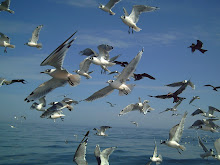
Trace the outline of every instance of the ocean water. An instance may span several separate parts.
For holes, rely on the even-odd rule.
[[[220,164],[220,162],[212,158],[202,159],[199,155],[204,152],[198,145],[196,130],[191,130],[185,129],[180,143],[185,145],[186,150],[179,154],[177,150],[160,144],[160,140],[166,140],[168,137],[169,129],[151,129],[135,127],[133,128],[119,128],[113,127],[105,132],[109,135],[106,137],[98,136],[94,135],[95,131],[91,130],[95,127],[85,127],[65,124],[65,122],[57,122],[48,124],[30,123],[24,122],[18,122],[13,125],[17,128],[11,128],[9,124],[4,122],[0,122],[0,165],[43,165],[47,164],[56,165],[71,165],[76,163],[73,160],[73,156],[80,142],[84,136],[83,135],[88,131],[90,131],[87,149],[87,153],[86,158],[89,165],[96,165],[97,163],[94,155],[94,151],[96,144],[100,145],[101,150],[110,147],[117,146],[117,148],[110,156],[109,161],[111,165],[145,165],[148,161],[150,156],[152,156],[154,148],[154,139],[156,140],[158,148],[158,154],[161,154],[163,158],[162,164],[167,165],[215,165]],[[214,148],[214,144],[215,139],[219,138],[219,134],[215,133],[200,131],[199,134],[201,138],[205,139],[204,144],[209,148]]]

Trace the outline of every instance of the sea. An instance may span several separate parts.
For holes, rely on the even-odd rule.
[[[65,124],[65,122],[53,122],[44,124],[38,123],[28,123],[24,121],[14,123],[14,129],[6,122],[0,122],[0,165],[68,165],[77,164],[73,161],[73,157],[77,148],[87,131],[90,131],[88,139],[86,159],[89,165],[97,165],[96,159],[94,156],[94,150],[97,144],[99,144],[101,151],[110,147],[117,147],[115,151],[109,156],[109,165],[146,165],[153,153],[154,149],[154,142],[155,140],[158,148],[158,154],[161,154],[163,158],[163,162],[160,164],[169,165],[220,165],[220,161],[213,159],[214,158],[203,159],[199,156],[204,152],[198,144],[197,136],[199,135],[208,149],[213,148],[214,150],[214,141],[219,137],[219,133],[214,133],[202,131],[197,131],[189,129],[185,129],[180,143],[186,147],[186,150],[179,153],[176,149],[160,144],[160,141],[168,139],[169,133],[169,129],[153,129],[137,127],[127,128],[113,127],[105,132],[109,135],[104,137],[95,135],[94,126],[78,126],[69,124]]]

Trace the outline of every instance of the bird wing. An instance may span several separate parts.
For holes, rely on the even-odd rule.
[[[80,66],[80,70],[81,70],[87,73],[89,69],[91,63],[92,63],[90,59],[89,58],[91,57],[88,57],[86,58],[81,62],[79,66]]]
[[[99,51],[99,58],[103,57],[104,58],[107,60],[109,60],[109,53],[113,48],[113,47],[106,44],[102,44],[97,47]]]
[[[214,86],[209,84],[207,84],[203,86],[209,86],[214,88]]]
[[[10,40],[8,36],[0,32],[0,37],[1,35],[0,40],[0,41],[4,41],[8,43],[10,43]]]
[[[187,85],[191,86],[192,89],[196,89],[195,88],[194,82],[193,84],[189,79],[187,82]]]
[[[6,79],[2,78],[0,78],[0,87],[1,87]]]
[[[36,88],[36,89],[24,100],[28,102],[33,101],[42,97],[46,95],[53,90],[58,87],[64,86],[67,82],[66,80],[62,80],[53,78],[43,83]]]
[[[93,94],[89,97],[84,100],[87,101],[92,101],[97,99],[100,98],[104,97],[108,95],[114,91],[114,87],[113,89],[110,85],[108,86],[107,86],[101,89]]]
[[[179,124],[179,125],[176,130],[174,134],[172,139],[170,140],[173,140],[177,142],[178,144],[180,140],[183,132],[185,119],[188,113],[186,112],[185,112]]]
[[[46,107],[46,101],[45,96],[44,96],[40,98],[39,101],[42,105],[43,103],[43,107]]]
[[[136,23],[137,23],[139,19],[140,14],[143,12],[148,12],[153,11],[157,9],[158,8],[154,7],[143,5],[134,5],[131,13],[129,16],[129,18],[131,18],[135,24]]]
[[[153,97],[163,99],[172,98],[172,96],[170,95],[160,95],[154,96],[148,95],[149,97]]]
[[[121,54],[118,55],[113,57],[109,59],[110,62],[114,62],[120,55],[121,57]]]
[[[197,46],[200,48],[202,48],[203,44],[200,40],[197,40]]]
[[[136,68],[138,63],[139,63],[140,60],[142,56],[144,49],[142,49],[135,57],[122,71],[117,78],[117,80],[121,82],[121,83],[126,82],[127,79],[132,75]]]
[[[178,95],[182,93],[186,88],[188,84],[188,82],[186,83],[181,86],[180,87],[180,88],[175,91],[174,94],[174,95]]]
[[[142,73],[141,76],[147,77],[154,80],[156,79],[152,76],[146,73]]]
[[[65,41],[50,54],[40,65],[42,66],[49,65],[53,66],[58,69],[62,69],[63,62],[67,52],[70,47],[75,39],[75,38],[70,41],[69,41],[76,32],[74,33]]]
[[[135,104],[132,104],[128,105],[122,110],[121,111],[119,114],[119,116],[123,115],[133,110],[134,110]]]
[[[34,31],[33,30],[32,36],[29,41],[32,42],[37,43],[37,42],[39,38],[39,34],[41,29],[42,29],[43,25],[39,25],[39,27],[38,25]]]
[[[194,97],[190,100],[189,104],[190,104],[197,98]]]
[[[217,108],[210,106],[209,107],[208,113],[213,115],[214,111],[219,112],[220,112],[220,110],[217,109]]]
[[[123,7],[123,11],[125,15],[125,16],[129,16],[129,15],[126,9]]]
[[[5,8],[9,8],[10,4],[10,0],[6,0],[2,2],[1,5],[2,6],[7,7]]]
[[[102,158],[106,159],[105,160],[105,162],[108,162],[109,158],[109,157],[112,153],[117,147],[112,147],[104,149],[101,153]]]
[[[205,152],[208,152],[208,150],[202,142],[199,136],[198,135],[198,140],[199,144],[203,149]]]
[[[192,124],[193,125],[189,127],[191,128],[202,125],[205,123],[201,120],[197,120]]]
[[[53,105],[44,112],[42,114],[40,117],[43,118],[47,117],[53,114],[54,113],[59,113],[63,111],[60,110],[62,106],[62,104],[58,103]]]
[[[80,143],[75,153],[74,157],[74,161],[75,161],[77,165],[86,165],[88,164],[86,160],[86,151],[87,143],[88,139],[86,139],[86,140]]]
[[[220,154],[220,138],[218,139],[216,139],[216,141],[214,143],[215,148],[219,156]]]
[[[100,128],[100,132],[104,132],[103,133],[108,129],[113,127],[107,126],[101,126]]]
[[[106,8],[110,9],[114,7],[115,5],[116,4],[121,1],[119,0],[110,0],[105,6]]]
[[[182,100],[179,100],[173,107],[173,109],[175,109],[181,104]]]
[[[98,163],[98,165],[101,165],[101,161],[100,156],[101,153],[99,145],[97,144],[95,149],[94,154]]]
[[[178,124],[174,126],[170,129],[169,136],[169,140],[173,139],[174,136],[177,129],[179,125],[180,124]]]
[[[204,113],[204,111],[199,108],[200,109],[198,109],[191,114],[192,116],[202,113]]]
[[[92,55],[97,57],[98,55],[95,51],[90,48],[87,48],[81,51],[80,52],[79,54],[83,55],[88,56]]]
[[[154,150],[153,157],[157,157],[157,149],[156,140],[155,142],[155,146]]]
[[[177,82],[165,85],[165,86],[174,87],[175,87],[183,85],[183,84],[182,80],[181,82]]]

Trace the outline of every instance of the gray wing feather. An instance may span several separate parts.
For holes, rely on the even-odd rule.
[[[110,0],[105,6],[106,8],[110,9],[114,7],[115,5],[116,4],[121,1],[119,0]]]
[[[98,56],[98,55],[95,51],[90,48],[87,48],[81,51],[80,52],[81,55],[91,56],[90,55]]]
[[[10,0],[6,0],[2,2],[1,5],[7,8],[9,8],[10,4]]]
[[[129,16],[129,15],[126,9],[123,7],[123,9],[125,16]]]
[[[37,26],[35,30],[34,30],[32,34],[32,38],[29,40],[32,42],[37,43],[37,42],[39,38],[39,34],[41,29],[42,29],[43,25],[38,25],[40,26]]]
[[[5,80],[4,78],[0,78],[0,88],[2,86]]]
[[[1,42],[2,41],[6,41],[4,42],[10,43],[10,40],[8,36],[0,32],[1,39],[0,37]]]
[[[83,72],[88,72],[91,62],[91,59],[90,61],[89,57],[85,58],[80,64],[80,70],[85,71]]]
[[[214,143],[215,148],[219,156],[220,154],[220,138],[218,139],[216,139],[216,141]]]
[[[86,99],[84,100],[87,101],[91,101],[104,97],[108,95],[114,91],[114,88],[110,87],[112,86],[108,86],[106,87],[105,87],[96,92]]]
[[[101,154],[106,160],[107,162],[109,159],[109,157],[112,153],[117,147],[110,147],[112,148],[107,148],[102,151]]]
[[[135,104],[132,104],[128,105],[121,111],[119,115],[123,115],[127,113],[132,111],[133,109],[134,111]]]
[[[85,157],[86,157],[86,151],[87,143],[88,139],[87,138],[84,142],[80,143],[75,153],[74,157],[74,161],[75,161],[77,165],[86,165],[88,164]]]
[[[206,153],[207,151],[208,153],[208,150],[202,142],[199,136],[198,135],[198,140],[200,145]]]

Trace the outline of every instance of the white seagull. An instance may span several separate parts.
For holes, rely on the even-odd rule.
[[[200,146],[201,146],[205,153],[201,154],[200,153],[200,157],[204,159],[205,158],[211,156],[215,155],[214,154],[214,150],[212,149],[208,150],[204,144],[202,142],[199,136],[198,137],[198,141]]]
[[[39,111],[45,111],[46,109],[45,110],[46,104],[46,100],[44,95],[43,98],[42,96],[39,100],[39,103],[35,102],[31,105],[30,109],[35,109]]]
[[[157,149],[156,140],[155,142],[155,146],[154,150],[153,157],[150,157],[150,161],[146,164],[149,165],[153,162],[155,162],[157,165],[161,163],[162,161],[162,157],[159,153],[159,155],[157,155]]]
[[[199,99],[201,98],[198,96],[192,96],[194,97],[190,100],[189,104],[191,104],[194,100]]]
[[[108,129],[113,127],[107,126],[101,126],[100,129],[96,128],[92,129],[97,131],[96,134],[96,135],[101,136],[109,136],[104,132]]]
[[[14,11],[10,9],[9,10],[10,5],[10,1],[12,0],[7,0],[3,1],[0,5],[0,13],[2,11],[6,11],[11,13],[14,14]]]
[[[172,108],[168,108],[165,110],[159,113],[161,113],[169,111],[173,111],[173,113],[174,115],[174,111],[175,113],[177,111],[177,107],[181,104],[182,100],[179,100]],[[172,116],[173,116],[173,115],[172,115]]]
[[[213,115],[215,111],[218,112],[220,112],[220,110],[218,110],[218,109],[211,106],[209,106],[209,108],[208,112],[206,112],[200,109],[200,108],[195,111],[190,115],[194,116],[200,114],[202,114],[202,116],[210,118],[214,118],[217,117]]]
[[[161,144],[165,144],[170,147],[175,148],[178,150],[179,154],[181,152],[177,149],[180,149],[183,151],[185,150],[185,147],[184,146],[179,144],[179,143],[181,139],[184,127],[185,117],[186,119],[187,113],[188,112],[185,112],[179,124],[176,125],[170,129],[169,136],[169,140],[163,141],[161,141]]]
[[[132,32],[133,34],[133,29],[137,32],[138,32],[143,29],[141,29],[136,25],[139,19],[140,14],[143,12],[149,12],[154,11],[160,8],[156,7],[154,7],[143,5],[134,5],[132,9],[132,11],[129,15],[125,8],[123,8],[124,12],[125,15],[121,16],[122,21],[128,26],[129,26],[129,31],[128,31],[130,34],[130,28],[132,28]]]
[[[53,90],[58,87],[60,87],[66,85],[68,82],[70,86],[75,86],[79,84],[80,82],[80,75],[76,74],[77,75],[74,75],[70,73],[65,69],[62,67],[63,63],[65,57],[67,52],[75,39],[70,40],[72,37],[76,32],[73,34],[63,43],[48,56],[40,65],[43,66],[48,65],[53,66],[57,69],[48,69],[45,71],[40,73],[45,73],[51,76],[53,78],[48,81],[45,82],[35,89],[35,90],[24,100],[28,102],[33,101],[46,95]]]
[[[107,148],[102,151],[100,151],[100,148],[98,144],[97,144],[95,149],[94,154],[98,163],[98,165],[109,165],[109,157],[112,153],[117,147],[113,147]]]
[[[103,88],[96,92],[92,95],[86,99],[84,100],[87,101],[92,101],[97,99],[100,98],[104,97],[108,95],[114,91],[114,89],[118,89],[119,91],[119,95],[128,95],[132,90],[135,85],[133,84],[126,84],[126,80],[132,75],[136,68],[142,56],[144,50],[142,49],[136,56],[123,70],[116,80],[109,80],[106,82],[110,84],[109,85]]]
[[[138,123],[134,121],[131,121],[132,124],[136,125],[136,127],[138,127]]]
[[[149,104],[146,104],[150,102],[148,100],[144,100],[142,104],[141,100],[139,96],[139,102],[134,104],[130,104],[127,106],[122,110],[121,111],[119,114],[119,116],[121,116],[129,112],[137,110],[141,112],[139,113],[143,113],[145,116],[147,112],[151,110],[155,110],[152,108],[151,108]]]
[[[89,72],[89,69],[90,65],[92,62],[92,61],[88,59],[91,57],[88,57],[86,58],[81,62],[79,66],[81,68],[79,70],[75,70],[76,73],[85,77],[88,79],[93,78],[89,75],[94,71]]]
[[[220,138],[218,139],[216,139],[216,141],[214,143],[215,148],[217,152],[217,155],[214,155],[214,157],[215,159],[220,160]]]
[[[10,42],[10,38],[4,34],[0,32],[0,45],[1,47],[5,47],[4,53],[7,53],[7,49],[6,51],[7,47],[11,48],[15,48],[15,45],[11,45]]]
[[[195,88],[194,82],[193,84],[191,80],[182,80],[184,81],[176,82],[170,84],[164,85],[166,86],[173,87],[177,87],[185,85],[189,86],[188,85],[194,90]]]
[[[30,41],[24,44],[27,45],[31,47],[36,47],[40,49],[42,48],[42,44],[41,43],[37,43],[39,39],[39,35],[41,28],[42,30],[43,25],[38,25],[40,26],[37,26],[35,30],[32,32],[32,37],[28,40]]]
[[[53,119],[55,123],[56,119],[61,118],[62,122],[63,120],[64,115],[65,116],[62,112],[62,111],[58,112],[55,112],[53,113],[47,118],[52,119]]]
[[[109,13],[111,15],[115,15],[115,13],[111,10],[115,5],[116,4],[122,0],[109,0],[109,2],[105,5],[104,5],[100,3],[99,8],[104,11]]]
[[[71,106],[73,100],[69,98],[65,98],[61,101],[59,102],[57,102],[47,109],[46,110],[40,117],[43,118],[50,116],[55,113],[62,113],[62,109],[66,108],[70,111],[74,110],[73,109],[73,106]]]

